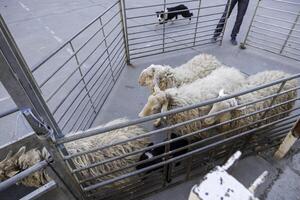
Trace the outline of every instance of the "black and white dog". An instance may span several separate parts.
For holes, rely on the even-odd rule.
[[[140,156],[139,161],[150,160],[136,166],[136,168],[137,170],[157,164],[163,161],[164,159],[164,157],[154,158],[154,159],[152,158],[163,154],[164,152],[165,154],[165,147],[163,144],[162,146],[156,147],[152,149],[146,151]],[[181,139],[170,143],[170,151],[173,151],[182,147],[184,147],[188,145],[190,143],[185,139]],[[188,152],[188,148],[181,150],[174,153],[170,155],[171,159],[173,157],[176,157],[184,154]],[[150,172],[158,170],[163,168],[163,166],[162,166],[150,170],[145,173],[147,174],[151,173]],[[173,139],[177,138],[177,135],[173,133],[171,135],[171,139]],[[147,146],[151,146],[154,144],[152,143],[151,143]],[[177,163],[176,166],[180,164],[181,163]]]
[[[160,11],[156,12],[158,20],[159,20],[159,24],[161,24],[165,23],[169,20],[178,19],[178,15],[180,15],[185,18],[189,18],[190,21],[193,14],[193,13],[189,11],[188,7],[182,4],[179,5],[174,7],[166,8],[166,10],[164,11]]]

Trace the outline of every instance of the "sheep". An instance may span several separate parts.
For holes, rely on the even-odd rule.
[[[252,102],[259,99],[275,94],[279,91],[280,87],[280,83],[275,85],[259,90],[234,98],[218,102],[214,104],[208,114],[211,114],[240,105]],[[273,98],[268,99],[236,109],[211,117],[205,119],[204,122],[206,125],[210,125],[228,121],[228,120],[243,116],[269,107],[271,103]],[[278,106],[270,110],[257,113],[242,119],[236,120],[234,122],[228,123],[223,125],[218,128],[221,131],[226,131],[230,129],[238,128],[244,126],[262,119],[268,117],[290,110],[294,105],[295,101],[294,101]],[[291,76],[284,72],[272,70],[273,71],[266,71],[258,73],[247,78],[243,89],[249,89],[281,79]],[[278,96],[274,98],[273,105],[279,104],[294,99],[297,95],[296,89],[294,90]],[[296,79],[287,81],[283,88],[282,88],[281,92],[289,90],[294,88],[298,85]],[[265,124],[278,119],[284,117],[289,114],[283,114],[260,123],[260,125]],[[227,96],[221,92],[219,96]]]
[[[136,125],[131,126],[96,135],[91,137],[78,140],[67,143],[65,143],[65,147],[70,155],[87,150],[120,142],[146,133],[144,129]],[[72,159],[76,168],[85,167],[93,163],[106,160],[112,158],[136,151],[148,146],[151,140],[147,137],[134,140],[128,142],[103,149],[102,150],[86,154],[73,158]],[[41,150],[33,149],[25,153],[25,147],[22,147],[13,157],[11,151],[4,160],[0,162],[0,182],[16,174],[21,170],[24,170],[44,159],[47,154],[46,149]],[[140,153],[99,165],[90,169],[81,171],[80,173],[81,177],[86,178],[93,177],[119,169],[133,164],[139,161],[141,153]],[[21,181],[25,186],[38,187],[44,184],[50,180],[50,177],[46,174],[45,170],[42,170],[33,174]],[[132,167],[95,179],[98,182],[114,178],[129,172],[131,172],[136,169]],[[121,184],[127,183],[133,180],[134,176],[111,184],[106,187],[116,187]],[[104,127],[128,121],[129,120],[123,118],[112,121],[104,125]]]
[[[206,77],[208,75],[214,70],[222,66],[222,65],[214,56],[207,54],[201,54],[196,56],[186,63],[178,67],[174,68],[167,65],[155,65],[153,64],[141,72],[140,76],[138,81],[141,86],[147,86],[150,91],[154,93],[154,87],[156,86],[163,91],[169,88],[178,87],[185,83],[189,83],[194,81],[200,78]]]
[[[245,80],[245,75],[238,70],[233,68],[223,66],[215,70],[209,75],[203,79],[199,79],[192,83],[184,85],[178,88],[171,88],[164,91],[156,90],[154,94],[150,95],[146,104],[142,110],[139,114],[140,117],[142,117],[177,108],[195,104],[207,100],[212,99],[217,97],[220,90],[223,88],[229,91],[233,91],[242,86]],[[165,120],[166,125],[172,125],[195,118],[205,115],[210,111],[212,105],[207,105],[201,107],[170,115],[166,116],[164,122]],[[202,128],[202,121],[199,120],[184,126],[179,127],[174,130],[179,135],[184,135],[191,132],[196,131]],[[188,139],[192,140],[202,138],[206,134],[200,134]]]

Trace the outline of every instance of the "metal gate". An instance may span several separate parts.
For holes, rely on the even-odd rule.
[[[130,59],[134,59],[168,52],[177,51],[183,49],[202,46],[219,42],[221,46],[227,21],[227,11],[229,7],[226,7],[227,3],[230,4],[231,1],[217,0],[216,1],[202,0],[171,1],[165,0],[161,3],[153,4],[153,1],[138,1],[143,6],[127,7],[125,4],[125,0],[122,0],[124,12],[128,48]],[[189,18],[184,18],[179,15],[177,20],[173,22],[173,20],[165,21],[160,24],[158,20],[156,12],[159,11],[165,11],[169,7],[173,7],[180,4],[184,4],[193,15]],[[225,26],[220,30],[221,34],[217,37],[215,41],[212,40],[215,31],[219,21]],[[174,13],[175,11],[171,12],[165,12],[165,15]],[[182,12],[187,10],[178,10]]]
[[[258,0],[253,17],[246,36],[243,43],[241,44],[241,48],[245,48],[245,46],[249,46],[260,49],[294,59],[299,61],[300,59],[300,5],[299,1],[273,0]]]

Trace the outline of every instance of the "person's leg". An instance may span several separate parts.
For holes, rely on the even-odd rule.
[[[227,15],[228,6],[230,1],[228,0],[228,2],[226,6],[223,14],[215,30],[214,35],[215,40],[221,33],[225,23],[226,13]],[[232,0],[231,3],[231,5],[229,9],[228,18],[231,15],[232,11],[236,4],[238,0]]]
[[[236,39],[237,34],[239,33],[240,27],[242,23],[245,13],[246,13],[249,2],[249,0],[238,0],[238,10],[236,20],[234,27],[232,31],[231,37],[232,39]]]

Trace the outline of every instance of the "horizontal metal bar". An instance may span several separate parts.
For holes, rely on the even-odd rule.
[[[0,118],[2,118],[17,112],[19,111],[19,108],[17,107],[13,108],[12,108],[0,114]]]
[[[204,152],[209,150],[213,148],[235,140],[252,134],[254,132],[268,127],[274,125],[279,122],[284,121],[288,119],[291,119],[298,116],[293,116],[291,117],[287,117],[262,126],[252,130],[246,131],[236,135],[232,136],[221,141],[216,142],[186,153],[187,154],[176,156],[178,157],[170,158],[169,160],[163,161],[157,164],[152,165],[139,170],[122,175],[115,178],[110,179],[87,187],[84,187],[83,190],[87,192],[104,186],[115,182],[147,171],[168,164],[187,158],[198,153]]]
[[[300,3],[288,1],[282,0],[271,0],[273,1],[287,4],[296,5],[300,5]]]
[[[122,142],[118,142],[114,144],[104,146],[95,148],[89,150],[76,153],[71,155],[66,156],[62,156],[65,158],[63,159],[69,159],[82,155],[89,153],[90,153],[108,148],[112,146],[123,144],[127,142],[150,136],[154,134],[157,134],[162,132],[169,131],[175,128],[176,128],[192,123],[196,121],[202,120],[206,118],[212,117],[230,111],[259,102],[272,98],[279,95],[281,95],[279,92],[278,95],[276,94],[272,95],[272,96],[259,99],[253,102],[246,103],[233,108],[226,109],[215,113],[213,114],[202,116],[183,122],[167,127],[161,128],[163,129],[154,130],[140,136],[130,138],[130,139],[123,140]],[[183,136],[172,140],[172,141],[176,141],[184,138],[188,136]],[[200,130],[201,131],[196,134],[206,131],[207,131],[211,128],[205,128]],[[246,118],[245,117],[245,116],[241,116],[240,119]],[[219,127],[217,126],[210,126],[214,128]],[[219,123],[219,126],[224,125],[221,123]],[[282,93],[284,94],[291,91],[284,92],[286,93]],[[248,115],[251,117],[252,113]],[[223,124],[227,124],[229,122],[227,122]],[[156,146],[152,146],[153,149]],[[266,110],[269,109],[268,107]],[[254,114],[256,114],[255,111]],[[248,117],[247,114],[246,117]],[[188,135],[190,134],[185,134]]]
[[[281,34],[285,36],[286,36],[287,33],[282,32],[269,29],[261,27],[255,25],[251,26],[258,29],[264,30],[275,33]],[[292,35],[290,36],[293,37],[300,39],[300,37]]]
[[[128,33],[128,36],[137,34],[149,32],[153,31],[156,32],[158,30],[163,30],[163,28],[159,29],[147,30],[134,32],[132,33]],[[218,13],[203,15],[199,16],[199,18],[204,17],[216,15],[223,14],[223,12],[219,13]],[[199,23],[202,21],[198,22]],[[174,27],[173,25],[172,28]],[[180,27],[182,27],[181,25]]]
[[[57,186],[57,184],[53,180],[49,182],[35,190],[22,198],[19,199],[21,200],[33,200],[38,198],[52,190],[56,188]]]
[[[175,42],[180,42],[188,40],[193,40],[194,38],[186,38],[188,39],[176,40],[172,41],[174,42],[165,43],[164,49],[176,47],[180,47],[184,45],[192,45],[187,47],[192,47],[194,46],[193,42],[182,43],[180,44],[168,46],[165,45],[172,44],[177,43]],[[154,45],[142,47],[140,48],[130,49],[131,51],[135,51],[145,49],[151,48],[156,46],[160,46],[163,44],[154,44]],[[130,54],[132,55],[132,56],[145,53],[161,50],[164,48],[156,48],[158,49],[153,49],[146,51],[144,51]],[[208,35],[197,37],[196,38],[197,39],[209,36],[213,36],[215,34],[208,34]],[[211,39],[210,37],[209,39],[197,40],[194,42],[210,41]]]
[[[147,162],[167,156],[183,150],[188,149],[192,147],[199,146],[200,144],[205,145],[205,143],[214,141],[217,139],[222,139],[223,137],[239,130],[242,130],[250,126],[252,126],[259,123],[263,121],[266,121],[275,116],[281,115],[283,114],[279,113],[271,117],[269,117],[265,119],[261,119],[257,121],[244,126],[212,136],[208,138],[198,141],[183,147],[178,148],[172,151],[169,151],[160,155],[152,157],[152,158],[135,163],[122,168],[111,171],[94,177],[90,177],[80,181],[79,183],[81,184],[101,177],[116,173],[116,172],[128,169],[144,163]],[[158,145],[153,146],[152,148],[155,148],[158,146],[166,145],[167,143],[168,142],[163,142]],[[174,140],[169,140],[168,143],[176,141]],[[142,150],[145,151],[151,148],[146,148]],[[183,139],[183,135],[179,138]],[[196,132],[198,131],[194,132],[192,133],[198,133]],[[92,167],[88,167],[87,169],[88,169]],[[287,111],[285,112],[289,112],[291,111]],[[300,109],[300,108],[298,108],[296,109]],[[290,122],[288,123],[293,123],[291,122]],[[188,134],[193,134],[191,133],[190,133]],[[178,140],[177,137],[176,140]]]
[[[262,6],[259,6],[259,8],[267,9],[268,10],[277,11],[290,14],[294,15],[298,15],[298,13],[284,10],[274,8]]]
[[[294,29],[289,28],[291,27],[286,27],[273,24],[269,23],[266,23],[262,21],[258,20],[254,20],[254,22],[259,23],[266,25],[272,26],[278,28],[285,29],[283,30],[288,30],[296,32],[300,32],[300,30]]]
[[[69,97],[69,95],[73,92],[75,88],[79,85],[80,81],[82,81],[84,77],[80,77],[82,78],[75,84],[71,90],[69,90],[69,91],[65,97],[54,109],[52,113],[55,114],[62,104],[66,101],[67,97]],[[103,51],[101,57],[98,58],[94,64],[98,63],[98,62],[102,56],[106,54],[105,50],[104,53]],[[91,79],[85,84],[87,85],[90,81]],[[78,93],[80,94],[84,88],[82,88],[82,90]],[[84,74],[87,75],[87,74],[88,73]],[[77,96],[76,99],[78,96],[77,94]]]
[[[77,67],[79,69],[90,57],[90,56],[94,54],[94,53],[103,43],[120,24],[122,22],[118,22],[113,28],[105,37],[91,52]],[[46,79],[38,86],[42,87],[57,73],[75,56],[81,49],[81,48],[75,52],[58,68]],[[83,48],[92,38],[91,38],[81,47]],[[104,28],[100,28],[96,33],[96,34],[103,29]]]
[[[170,5],[181,3],[196,2],[198,1],[196,0],[189,0],[187,1],[171,2],[169,2],[165,4],[159,4],[147,5],[134,7],[130,7],[125,9],[126,11],[136,9],[141,9],[155,7],[167,5],[165,6]]]
[[[152,146],[141,149],[119,156],[107,159],[103,161],[93,163],[89,165],[75,169],[70,173],[73,173],[80,172],[80,171],[95,167],[127,157],[158,147],[166,145],[183,139],[187,139],[192,136],[217,128],[226,124],[246,118],[263,112],[269,110],[273,109],[296,100],[291,100],[289,102],[285,102],[278,105],[267,108],[245,115],[239,117],[234,119],[204,128],[173,139],[156,144],[152,145]],[[241,127],[236,128],[232,130],[226,132],[227,136],[230,132],[234,132],[238,130],[242,130],[252,125],[258,124],[263,121],[265,121],[276,116],[281,115],[284,113],[288,113],[293,111],[293,110],[293,109],[280,113],[273,116],[250,123]],[[214,136],[201,140],[201,144],[203,143],[211,140],[220,137],[221,133],[217,134],[219,135]],[[188,144],[186,147],[174,150],[166,154],[169,155],[190,147]],[[161,158],[157,156],[154,156],[153,159]],[[138,165],[143,163],[138,162],[134,165]],[[296,110],[300,109],[300,108],[296,108],[295,111]],[[122,167],[120,170],[124,170]]]
[[[89,92],[91,92],[91,91],[96,83],[101,79],[102,75],[104,75],[108,68],[106,68],[100,75],[100,77],[98,77],[97,81],[95,81],[93,85],[90,88],[85,95],[82,100],[83,100],[87,97]],[[81,93],[84,90],[81,90],[78,95],[74,98],[72,102],[65,112],[62,114],[58,120],[59,123],[62,120],[66,113],[70,108]],[[89,81],[85,84],[89,84],[90,82],[96,75],[99,71],[103,65],[104,64],[105,64],[108,59],[108,56],[102,63],[95,73],[94,73],[92,78],[88,80]],[[81,104],[80,102],[76,107],[72,113],[68,118],[63,126],[64,129],[67,123],[68,123],[75,113],[78,108]],[[107,76],[108,72],[106,75]],[[92,96],[93,98],[93,93]]]
[[[108,77],[110,76],[106,76],[110,73],[107,74],[104,79],[96,90],[93,94],[91,98],[93,98],[98,91],[99,89],[102,85],[102,84],[107,77]],[[76,121],[71,129],[73,129],[77,123],[81,116],[81,115],[85,109],[88,104],[89,103],[87,103],[83,110],[82,111],[82,112],[78,117]],[[84,120],[83,118],[80,124],[79,124],[78,128],[80,128],[85,119],[85,118],[89,112],[92,108],[92,106],[86,114],[84,118]],[[96,98],[97,99],[100,94],[101,94],[103,90],[107,85],[106,83],[104,87],[103,86]],[[113,79],[109,79],[110,81]],[[96,108],[98,105],[97,103]]]
[[[214,34],[209,34],[207,35],[195,37],[186,38],[179,40],[175,40],[175,38],[173,42],[165,42],[165,49],[175,47],[179,47],[183,45],[194,45],[193,42],[194,40],[195,38],[198,39],[210,36],[214,36]],[[134,51],[146,49],[152,48],[157,46],[161,46],[163,44],[153,44],[150,46],[145,46],[137,48],[131,49],[129,50]],[[158,50],[162,50],[162,48],[158,48],[160,49],[152,49],[148,51],[144,51],[136,53],[132,53],[131,55],[133,55],[142,54],[146,52],[150,52]],[[199,40],[195,40],[195,42],[198,42],[211,40],[211,38],[207,39]],[[188,41],[191,40],[193,40],[192,42],[180,43],[178,44],[175,43],[179,42]],[[173,44],[177,45],[168,46],[166,46],[170,44]],[[172,37],[171,39],[173,39]]]
[[[187,9],[180,10],[167,12],[163,12],[166,14],[175,13],[179,11],[189,11],[201,9],[206,9],[220,7],[227,5],[225,4],[218,4],[220,5],[207,6],[203,7],[199,7]],[[127,20],[130,20],[139,18],[148,17],[155,16],[157,15],[155,12],[154,14],[150,14],[142,15],[131,17],[127,17]],[[195,18],[197,17],[192,17]],[[222,13],[223,15],[223,12]]]
[[[33,173],[45,168],[49,164],[45,160],[38,163],[37,163],[25,170],[8,179],[1,182],[0,183],[0,191],[2,191],[17,183],[19,181],[25,178]]]
[[[252,47],[255,48],[266,51],[270,53],[272,53],[278,55],[279,55],[278,52],[275,52],[267,49],[261,48],[263,47],[256,46],[250,43],[248,43],[248,40],[246,43],[247,45]],[[300,59],[299,59],[285,55],[286,54],[279,54],[282,56],[288,58],[293,59],[297,61],[299,61]]]
[[[72,92],[79,84],[81,82],[82,82],[87,75],[94,67],[98,62],[106,53],[104,50],[102,53],[92,65],[88,70],[77,82],[69,92],[66,96],[65,98],[67,98]],[[53,92],[51,94],[47,99],[46,102],[47,100],[47,102],[51,100],[51,99],[62,87],[75,73],[78,69],[79,71],[79,67],[75,69],[67,78],[67,79],[64,80],[62,84],[60,84],[58,88]]]
[[[249,42],[260,45],[264,47],[272,48],[278,51],[277,54],[279,54],[280,48],[279,47],[275,47],[273,46],[267,45],[264,43],[263,43],[256,41],[251,40],[251,38],[249,37],[247,42]]]
[[[176,51],[184,50],[189,48],[193,49],[194,47],[198,47],[206,45],[211,45],[216,43],[220,41],[220,40],[215,41],[217,42],[210,42],[198,44],[193,44],[193,46],[189,47],[191,46],[187,46],[176,49],[165,50],[164,53],[168,53]],[[153,53],[151,54],[141,55],[139,56],[131,57],[132,60],[145,57],[154,56],[159,54],[161,53]]]
[[[252,30],[250,32],[257,34],[266,36],[272,38],[284,41],[285,39],[281,37],[274,36],[267,33],[263,33],[258,31]],[[300,46],[300,42],[298,42],[294,40],[289,39],[288,42],[291,43],[299,44]]]
[[[279,18],[275,17],[268,16],[266,15],[258,14],[255,16],[269,19],[272,19],[278,21],[285,22],[290,24],[294,24],[294,22],[293,22]],[[295,23],[296,25],[300,25],[300,23]]]
[[[96,127],[94,128],[81,133],[77,133],[76,135],[64,137],[57,140],[57,144],[60,144],[92,136],[101,133],[117,129],[123,128],[129,126],[138,124],[149,121],[166,116],[180,112],[182,112],[188,110],[211,104],[232,98],[246,94],[252,92],[272,86],[284,82],[282,81],[287,81],[298,78],[300,77],[300,73],[298,73],[285,78],[270,82],[271,83],[264,84],[257,87],[248,89],[234,94],[228,95],[228,96],[215,99],[208,100],[203,102],[192,105],[170,110],[163,113],[160,113],[145,117],[133,120],[129,122],[124,123],[120,123],[120,124],[107,127]]]
[[[32,72],[36,71],[36,70],[52,57],[55,55],[69,43],[73,40],[84,31],[92,25],[95,21],[99,20],[99,18],[105,14],[113,8],[114,6],[119,4],[119,1],[117,1],[114,3],[109,7],[102,13],[91,21],[89,24],[84,27],[78,32],[64,43],[58,48],[53,51],[48,55],[40,61],[33,67]]]
[[[259,40],[263,42],[266,42],[269,46],[269,44],[278,45],[280,48],[283,44],[284,43],[279,43],[274,41],[263,38],[257,37],[251,34],[248,35],[249,38],[251,38],[247,40],[254,42],[250,39]]]
[[[134,38],[130,40],[142,39],[152,37],[162,36],[164,34],[157,34],[153,35],[148,35],[143,37],[135,38]],[[143,44],[149,42],[154,42],[159,40],[157,39],[155,40],[148,40],[140,42],[132,43],[128,45],[132,45]],[[167,39],[171,39],[182,36],[186,36],[188,34],[178,34],[180,35],[171,36],[167,37]],[[197,31],[196,34],[208,32],[216,30],[217,29],[209,29],[207,30],[201,31]],[[191,35],[196,33],[194,32],[195,33],[191,33]]]
[[[49,102],[55,95],[64,85],[79,69],[79,67],[76,68],[76,69],[72,71],[68,77],[51,93],[46,99],[46,102]],[[104,51],[97,60],[93,64],[90,68],[77,82],[70,91],[70,94],[72,90],[76,88],[79,83],[82,82],[82,81],[91,70],[94,66],[102,57],[106,52]],[[69,95],[68,93],[66,97],[70,96]]]

